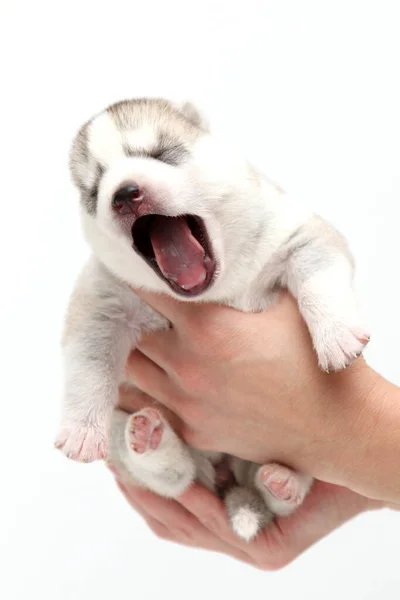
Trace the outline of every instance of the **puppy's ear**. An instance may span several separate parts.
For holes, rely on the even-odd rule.
[[[86,122],[79,130],[76,134],[71,144],[69,156],[69,164],[70,174],[73,181],[78,188],[84,187],[86,182],[90,178],[89,167],[88,134],[89,126],[89,122]]]
[[[69,159],[69,165],[70,175],[74,184],[78,189],[80,193],[81,203],[88,213],[93,214],[96,212],[97,204],[97,195],[99,182],[104,171],[91,154],[89,147],[90,126],[93,120],[90,120],[81,127],[73,139],[70,150]]]
[[[199,108],[189,101],[184,101],[176,105],[178,109],[185,117],[189,121],[204,132],[209,132],[209,124],[206,118],[199,109]]]

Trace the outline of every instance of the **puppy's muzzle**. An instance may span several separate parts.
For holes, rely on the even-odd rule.
[[[112,201],[112,207],[114,211],[121,215],[131,214],[135,214],[144,198],[144,192],[137,184],[133,183],[132,184],[126,185],[119,189],[114,195]]]

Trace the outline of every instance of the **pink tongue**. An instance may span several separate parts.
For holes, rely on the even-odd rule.
[[[207,274],[205,266],[205,252],[201,245],[192,234],[187,222],[185,218],[174,218],[157,216],[150,231],[150,236],[155,256],[158,266],[165,277],[174,282],[180,287],[186,290],[190,290],[204,282]]]

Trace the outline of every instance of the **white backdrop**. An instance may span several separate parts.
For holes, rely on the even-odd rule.
[[[398,316],[398,277],[400,197],[400,2],[379,0],[181,1],[90,1],[0,0],[0,131],[2,216],[0,220],[1,326],[2,391],[0,433],[2,478],[0,503],[2,566],[0,597],[6,600],[103,600],[127,596],[143,600],[225,598],[237,600],[253,593],[268,598],[307,600],[398,598],[400,515],[387,511],[361,516],[317,545],[290,566],[278,573],[264,573],[217,555],[182,548],[157,540],[125,503],[102,465],[82,466],[70,463],[52,448],[60,404],[61,378],[58,343],[62,317],[73,280],[87,253],[80,232],[76,198],[67,175],[67,154],[71,137],[82,121],[111,101],[134,95],[186,96],[199,100],[219,128],[240,141],[248,156],[285,187],[302,195],[349,237],[358,262],[358,283],[374,335],[367,355],[374,367],[400,385],[398,350],[400,327]]]

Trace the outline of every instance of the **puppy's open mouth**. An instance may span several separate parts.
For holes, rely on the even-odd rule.
[[[132,227],[133,248],[173,290],[180,295],[191,296],[199,295],[208,289],[212,283],[214,277],[216,262],[212,254],[212,249],[203,220],[196,216],[188,215],[177,217],[170,217],[159,215],[147,215],[137,219]]]

